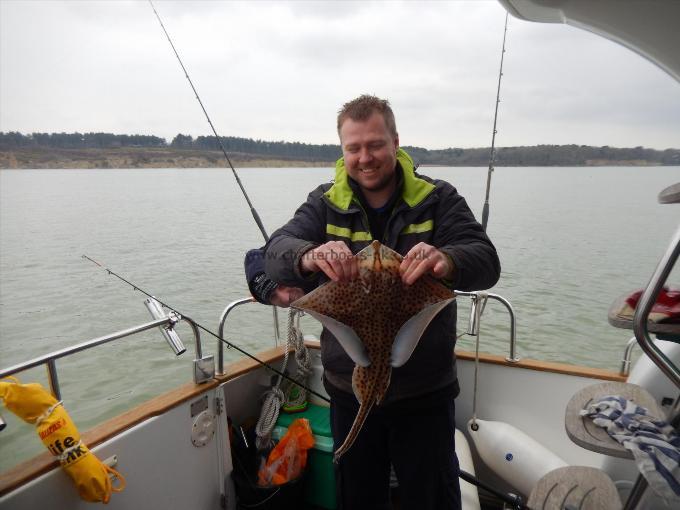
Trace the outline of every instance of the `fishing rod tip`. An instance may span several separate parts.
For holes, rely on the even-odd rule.
[[[102,264],[88,256],[84,254],[82,254],[81,257],[94,263],[100,267],[103,267]]]

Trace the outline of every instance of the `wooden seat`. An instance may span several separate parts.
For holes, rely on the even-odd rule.
[[[586,387],[575,394],[568,403],[565,414],[565,426],[568,437],[575,443],[584,448],[598,453],[623,458],[633,458],[631,453],[615,440],[611,438],[605,429],[595,425],[590,417],[580,415],[580,411],[587,408],[590,403],[608,395],[621,396],[634,402],[638,405],[646,408],[651,416],[661,419],[665,419],[665,414],[651,395],[645,390],[639,386],[632,384],[616,382],[607,382]]]
[[[608,320],[609,324],[617,328],[633,330],[633,316],[634,310],[626,306],[626,301],[630,295],[630,292],[620,296],[613,302],[608,311]],[[680,344],[680,323],[658,322],[651,320],[647,320],[647,331],[656,334],[658,338],[675,342]]]
[[[596,468],[580,466],[568,466],[553,470],[540,479],[530,495],[527,504],[531,510],[620,510],[622,506],[616,487],[610,478],[602,471]]]

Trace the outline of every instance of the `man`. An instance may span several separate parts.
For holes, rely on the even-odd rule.
[[[400,269],[403,282],[408,286],[427,273],[454,288],[462,290],[484,289],[495,285],[500,273],[500,264],[494,247],[455,188],[448,183],[415,174],[412,159],[400,148],[394,115],[387,101],[371,96],[362,96],[345,104],[339,113],[337,125],[343,156],[337,163],[335,181],[314,190],[288,223],[274,233],[266,246],[265,272],[275,281],[289,286],[301,286],[328,278],[337,281],[347,281],[358,277],[356,254],[375,238],[405,256]],[[397,475],[402,508],[437,509],[460,509],[460,493],[454,439],[455,415],[454,398],[459,392],[453,352],[455,341],[456,307],[455,302],[443,310],[429,325],[408,362],[392,371],[391,383],[383,403],[372,409],[355,443],[340,460],[336,470],[338,502],[342,509],[389,509],[389,480],[391,463]],[[336,449],[343,442],[357,413],[358,404],[352,392],[351,377],[354,364],[330,332],[325,329],[320,336],[325,388],[331,397],[331,426]]]

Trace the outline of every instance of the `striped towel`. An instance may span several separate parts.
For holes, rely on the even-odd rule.
[[[610,436],[632,453],[638,468],[654,491],[668,502],[680,502],[680,435],[667,423],[648,415],[648,410],[620,396],[604,396],[579,413],[592,418],[594,424],[606,429]]]

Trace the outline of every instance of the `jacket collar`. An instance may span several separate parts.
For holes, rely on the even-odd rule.
[[[398,149],[397,154],[397,161],[400,165],[403,171],[403,185],[401,197],[408,206],[412,208],[418,205],[435,189],[435,185],[424,180],[418,177],[415,173],[413,161],[409,155],[402,149]],[[351,204],[355,195],[350,185],[349,178],[344,165],[344,158],[340,158],[336,163],[336,171],[334,185],[324,194],[331,204],[343,211],[347,211]]]

